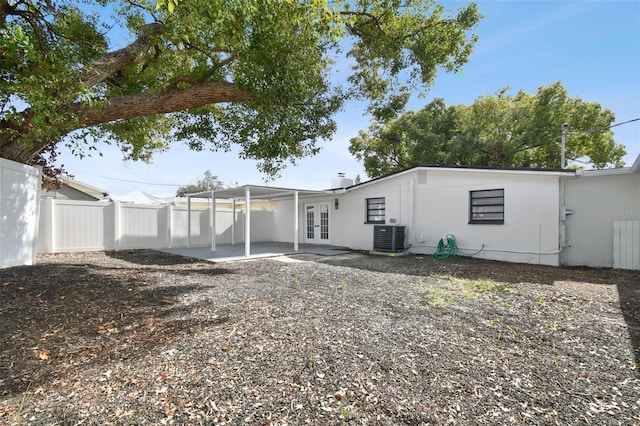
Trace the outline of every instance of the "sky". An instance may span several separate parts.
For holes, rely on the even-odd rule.
[[[533,1],[519,0],[485,1],[476,1],[483,17],[476,31],[479,39],[467,64],[457,73],[441,73],[423,98],[413,97],[408,109],[418,110],[435,98],[443,98],[448,105],[473,103],[476,98],[495,94],[499,89],[509,86],[511,95],[521,90],[534,95],[539,87],[561,81],[570,96],[597,103],[614,112],[617,123],[640,118],[640,0],[565,1],[561,0]],[[97,147],[103,155],[79,159],[63,148],[58,160],[75,179],[119,196],[137,190],[160,196],[173,196],[179,187],[195,182],[207,169],[230,186],[250,184],[305,189],[328,189],[339,171],[352,179],[358,176],[365,182],[367,176],[363,166],[348,152],[349,140],[370,126],[370,120],[360,103],[347,104],[336,117],[337,131],[332,140],[320,143],[321,152],[287,167],[278,179],[270,179],[257,170],[255,161],[238,159],[237,152],[190,151],[186,146],[175,144],[168,151],[156,154],[150,164],[122,160],[122,153],[116,148],[100,142]],[[626,165],[630,166],[640,154],[640,120],[613,128],[616,142],[627,147]],[[441,1],[447,7],[455,9],[465,2]]]

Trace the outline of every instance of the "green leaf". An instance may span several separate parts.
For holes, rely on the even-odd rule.
[[[112,141],[120,146],[126,158],[148,162],[156,151],[169,149],[172,143],[181,142],[195,149],[227,150],[236,143],[243,157],[257,160],[262,171],[272,177],[296,160],[317,153],[319,140],[331,140],[337,128],[333,116],[350,100],[364,101],[377,119],[387,121],[401,114],[411,93],[429,88],[439,68],[457,69],[466,62],[475,42],[473,31],[480,19],[474,2],[453,10],[431,1],[414,0],[398,1],[364,0],[355,2],[271,0],[160,0],[145,2],[86,0],[81,7],[65,0],[53,0],[46,2],[13,2],[15,12],[0,30],[0,103],[0,137],[7,152],[24,153],[20,146],[33,146],[32,152],[11,158],[21,162],[41,161],[40,153],[61,143],[73,144],[80,156],[91,151],[84,140],[88,134]],[[347,82],[333,76],[346,62],[353,65]],[[210,87],[223,87],[211,103],[201,104]],[[404,165],[413,148],[397,146],[402,149],[395,153]]]
[[[369,176],[376,177],[417,165],[434,165],[553,168],[560,168],[560,143],[561,123],[568,122],[571,126],[566,146],[567,159],[573,160],[572,167],[580,167],[587,164],[594,168],[619,167],[626,152],[623,146],[615,143],[612,131],[608,129],[615,119],[613,113],[597,104],[570,97],[560,82],[540,88],[534,96],[520,91],[514,96],[508,94],[508,88],[501,89],[493,96],[478,97],[471,106],[460,105],[447,107],[442,99],[436,99],[417,112],[408,112],[395,118],[383,120],[383,124],[377,123],[351,140],[349,150],[358,160],[362,161]],[[594,132],[589,129],[601,129]]]

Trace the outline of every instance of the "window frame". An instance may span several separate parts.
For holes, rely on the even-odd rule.
[[[504,224],[505,212],[505,193],[504,188],[496,188],[492,189],[469,191],[469,224]],[[502,207],[502,212],[474,212],[474,207],[479,207]],[[498,219],[494,218],[488,219],[483,219],[476,216],[482,213],[493,213],[491,214],[501,213],[502,217]],[[481,204],[474,204],[474,200],[484,200],[495,199],[501,199],[501,202],[485,202]],[[501,190],[502,194],[497,196],[494,194],[489,195],[488,193],[494,193]]]
[[[386,224],[386,201],[385,197],[371,197],[365,199],[365,224]],[[374,203],[379,206],[381,203],[382,207],[375,209],[372,208]],[[371,217],[381,217],[381,219],[376,220],[372,220]],[[372,212],[376,212],[378,214],[372,214]]]

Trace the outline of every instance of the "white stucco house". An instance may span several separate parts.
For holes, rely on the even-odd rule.
[[[565,205],[571,214],[567,216],[567,245],[561,256],[561,265],[574,266],[609,267],[640,270],[640,155],[631,167],[585,171],[565,180]]]
[[[118,203],[99,203],[49,199],[41,215],[38,248],[41,252],[151,248],[211,247],[212,252],[218,252],[223,245],[244,246],[245,257],[251,254],[251,244],[263,242],[286,243],[295,252],[302,243],[395,254],[400,252],[431,255],[441,240],[451,235],[462,252],[486,259],[558,266],[564,265],[640,269],[640,158],[632,167],[592,171],[420,166],[355,185],[342,176],[332,180],[332,190],[311,190],[249,185],[231,189],[189,195],[187,206],[141,206]],[[206,205],[195,205],[191,197],[209,197]]]
[[[465,251],[478,252],[476,256],[488,259],[552,265],[559,265],[560,241],[558,237],[562,230],[562,224],[558,219],[561,198],[559,181],[563,177],[573,172],[469,168],[431,167],[417,167],[353,187],[344,198],[345,210],[343,215],[337,214],[338,235],[344,238],[344,242],[366,250],[372,249],[373,231],[369,220],[364,219],[372,199],[383,201],[385,208],[381,218],[385,223],[406,226],[406,248],[413,253],[432,254],[440,239],[450,234],[456,237],[458,246]]]
[[[453,234],[460,249],[477,257],[494,260],[560,266],[583,266],[640,269],[640,156],[632,167],[592,171],[420,166],[355,185],[347,179],[342,179],[343,186],[325,191],[306,191],[277,188],[274,222],[269,230],[272,241],[312,244],[324,244],[375,252],[381,224],[390,231],[393,226],[400,229],[402,251],[417,254],[432,254],[442,238]],[[269,192],[263,187],[246,186],[217,194],[242,200],[253,188]]]
[[[352,249],[374,251],[374,233],[379,225],[402,227],[403,248],[410,253],[432,254],[440,239],[448,235],[454,235],[460,250],[478,252],[476,256],[488,259],[559,266],[563,241],[564,223],[560,218],[561,202],[561,179],[574,176],[575,171],[559,170],[532,170],[454,167],[416,167],[356,185],[315,193],[304,193],[298,197],[298,242],[334,245]],[[295,206],[294,197],[279,200],[278,211],[281,224],[294,222]],[[279,226],[273,240],[291,243],[295,235],[288,226]]]

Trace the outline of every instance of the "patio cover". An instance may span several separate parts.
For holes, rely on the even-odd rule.
[[[188,221],[187,246],[190,247],[191,211],[191,197],[208,198],[212,198],[212,207],[210,212],[211,234],[211,251],[216,252],[216,234],[215,230],[216,198],[232,200],[233,215],[235,218],[235,204],[237,200],[245,200],[245,257],[251,256],[251,241],[250,224],[251,200],[281,200],[293,198],[294,202],[294,212],[293,237],[294,251],[298,251],[299,243],[298,239],[299,229],[299,204],[298,200],[300,196],[309,196],[326,194],[328,191],[308,190],[252,185],[246,185],[235,188],[187,194],[188,204]],[[235,244],[235,230],[234,221],[232,221],[232,244]]]

